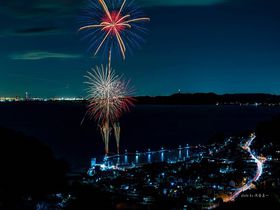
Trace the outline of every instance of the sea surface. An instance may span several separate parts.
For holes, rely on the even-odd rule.
[[[144,151],[148,149],[157,150],[161,147],[175,148],[181,145],[189,144],[192,145],[208,143],[209,138],[221,133],[227,136],[234,135],[244,131],[253,131],[258,123],[269,120],[280,114],[280,107],[248,106],[236,106],[232,105],[222,106],[211,106],[207,105],[185,106],[147,105],[140,105],[133,108],[131,112],[124,115],[120,121],[122,129],[121,132],[121,151],[127,149],[129,152]],[[68,161],[73,171],[78,171],[89,166],[91,157],[98,157],[102,156],[104,149],[103,143],[98,129],[96,123],[87,119],[81,125],[86,109],[85,105],[76,103],[46,104],[1,103],[0,106],[0,126],[10,128],[22,132],[27,135],[35,137],[46,144],[50,146],[56,156]],[[115,152],[115,141],[112,134],[110,145],[112,152]]]

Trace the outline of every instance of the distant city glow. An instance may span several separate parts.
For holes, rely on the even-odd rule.
[[[47,98],[35,97],[31,97],[27,99],[26,97],[0,97],[0,102],[9,102],[26,101],[42,101],[46,102],[51,101],[83,101],[86,100],[82,97],[55,97]]]

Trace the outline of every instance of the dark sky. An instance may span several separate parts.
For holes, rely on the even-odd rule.
[[[280,0],[136,0],[138,4],[142,5],[146,14],[151,17],[151,22],[148,26],[149,34],[145,37],[146,42],[140,50],[135,50],[133,55],[128,55],[126,61],[114,60],[113,65],[117,72],[124,75],[131,80],[136,90],[136,95],[169,95],[180,89],[184,92],[246,93],[251,92],[280,94]],[[76,20],[84,1],[78,0],[0,0],[0,96],[23,96],[26,90],[33,96],[51,97],[56,96],[85,96],[84,75],[89,70],[100,62],[99,58],[92,58],[92,54],[88,51],[87,42],[82,42],[77,32],[78,25]]]

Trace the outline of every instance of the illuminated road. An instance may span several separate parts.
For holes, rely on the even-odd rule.
[[[123,171],[129,168],[133,168],[147,164],[167,161],[167,163],[175,163],[181,161],[185,161],[189,159],[194,157],[199,159],[203,155],[203,151],[202,147],[198,146],[194,147],[187,146],[185,147],[180,147],[175,150],[168,150],[163,148],[158,151],[151,151],[140,153],[139,152],[133,153],[127,153],[127,152],[123,155],[118,155],[106,157],[101,164],[95,164],[94,160],[94,165],[89,171],[90,177],[94,170],[95,166],[100,166],[101,170],[118,170]],[[248,154],[249,159],[256,163],[256,170],[255,174],[252,178],[248,178],[247,183],[243,186],[239,188],[234,189],[235,191],[231,194],[226,193],[222,195],[223,202],[229,202],[233,201],[243,192],[248,190],[252,188],[253,184],[251,183],[258,181],[261,176],[263,172],[263,164],[266,159],[264,158],[257,157],[251,149],[251,145],[256,137],[253,133],[249,138],[239,143],[244,152]],[[217,208],[218,204],[213,203],[212,205],[207,207],[209,209]],[[189,149],[198,149],[198,152],[190,152]],[[220,147],[225,147],[230,139],[224,143],[226,144]],[[216,153],[218,153],[220,149],[216,149]]]
[[[250,189],[253,182],[258,181],[258,180],[261,176],[263,171],[263,162],[262,162],[255,156],[254,155],[251,150],[250,147],[253,141],[256,137],[257,136],[253,135],[250,138],[242,148],[249,153],[251,157],[255,162],[257,165],[257,169],[256,174],[253,179],[249,180],[243,187],[236,189],[238,190],[229,197],[225,199],[224,198],[224,202],[234,201],[236,197],[238,197],[240,193],[241,193]]]

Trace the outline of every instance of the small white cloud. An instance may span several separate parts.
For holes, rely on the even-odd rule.
[[[31,51],[33,52],[28,52],[16,54],[11,55],[10,58],[14,60],[36,60],[49,59],[53,58],[54,59],[74,59],[79,58],[82,56],[77,54],[58,53],[53,52],[37,51]]]

